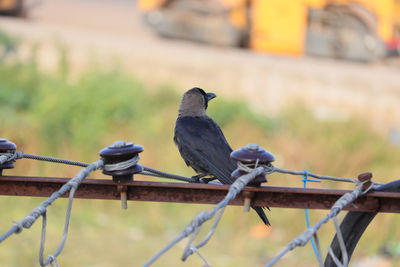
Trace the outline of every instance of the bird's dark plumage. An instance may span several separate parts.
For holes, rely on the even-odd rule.
[[[192,88],[184,94],[179,110],[179,114],[177,119],[175,128],[174,141],[178,147],[180,153],[186,164],[194,169],[197,173],[216,177],[222,184],[231,184],[235,181],[231,177],[231,173],[236,169],[236,162],[229,157],[232,150],[219,126],[209,117],[205,114],[208,105],[208,101],[215,97],[215,94],[209,93],[205,93],[201,88]],[[266,225],[270,225],[262,207],[253,207]]]

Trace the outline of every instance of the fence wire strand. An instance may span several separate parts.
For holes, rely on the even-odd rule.
[[[342,265],[346,267],[348,264],[348,254],[345,243],[343,237],[337,218],[337,216],[335,216],[334,218],[333,216],[333,221],[337,234],[338,243],[339,243],[342,255],[342,261],[343,261]],[[331,255],[332,257],[332,252]]]
[[[301,176],[307,175],[321,180],[327,180],[343,182],[357,183],[359,182],[357,179],[349,178],[336,177],[332,176],[327,176],[319,175],[305,171],[295,171],[283,169],[278,168],[274,167],[274,172],[276,172],[286,174]]]

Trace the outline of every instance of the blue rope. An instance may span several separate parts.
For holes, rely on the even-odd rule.
[[[303,175],[303,179],[301,180],[303,183],[303,187],[306,188],[307,188],[307,182],[322,182],[319,180],[309,179],[308,176],[309,176],[309,172],[307,170],[303,170],[304,174]],[[318,260],[320,257],[316,244],[314,236],[311,240],[312,245],[314,253]],[[304,211],[307,228],[310,228],[311,226],[309,218],[309,211],[310,210],[306,209]]]

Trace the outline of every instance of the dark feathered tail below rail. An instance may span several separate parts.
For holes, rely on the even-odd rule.
[[[271,225],[267,217],[266,216],[262,207],[252,207],[257,213],[264,223],[265,225],[270,226],[271,226]]]

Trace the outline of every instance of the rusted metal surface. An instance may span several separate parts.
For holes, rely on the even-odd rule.
[[[148,201],[191,203],[204,204],[214,204],[223,199],[226,194],[229,187],[225,185],[197,184],[189,183],[178,183],[135,181],[118,184],[110,180],[96,179],[86,179],[79,187],[75,195],[76,198],[93,199],[102,199],[119,200],[120,198],[116,185],[122,185],[127,187],[127,197],[128,201]],[[330,209],[335,201],[349,190],[313,189],[308,189],[288,187],[263,186],[261,187],[248,187],[243,191],[253,192],[252,206],[261,206],[309,209]],[[47,197],[57,190],[70,179],[66,178],[22,177],[14,176],[0,176],[0,195],[19,196],[28,196]],[[398,213],[400,212],[400,193],[384,192],[372,192],[362,197],[345,209],[348,210],[377,212],[375,211]],[[236,199],[231,201],[230,205],[243,205],[244,199],[242,192]]]

